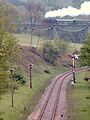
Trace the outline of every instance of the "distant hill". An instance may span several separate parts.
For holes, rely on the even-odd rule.
[[[78,8],[79,8],[82,3],[86,1],[90,1],[90,0],[72,0],[72,6]]]
[[[86,1],[86,0],[39,0],[37,1],[41,1],[45,2],[47,9],[50,10],[58,9],[69,6],[69,5],[74,7],[79,8],[81,4],[85,1]],[[20,5],[24,5],[28,0],[6,0],[9,2],[18,6]],[[32,0],[35,1],[36,3],[36,0]],[[87,0],[88,1],[90,1],[90,0]]]
[[[47,11],[60,9],[65,7],[72,6],[78,8],[79,8],[82,3],[85,2],[86,0],[30,0],[28,1],[33,1],[37,2],[38,1],[43,3],[44,5],[45,3],[45,10]],[[15,7],[16,5],[19,12],[20,16],[24,16],[23,20],[25,17],[26,19],[26,10],[25,6],[28,0],[4,0],[10,3],[15,5]],[[90,19],[90,16],[78,16],[78,18],[85,19]],[[65,19],[67,17],[66,15]],[[87,0],[88,1],[90,1],[90,0]]]
[[[52,9],[59,9],[65,7],[72,6],[78,8],[79,8],[82,3],[86,1],[90,1],[90,0],[43,0],[46,2],[47,6],[51,8]]]

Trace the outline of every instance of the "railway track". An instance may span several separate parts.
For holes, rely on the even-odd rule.
[[[38,117],[37,120],[54,120],[55,116],[58,103],[60,95],[61,87],[66,77],[69,77],[67,76],[71,75],[71,73],[66,73],[62,75],[58,78],[57,79],[54,83],[50,91],[46,101],[45,102],[42,108],[41,112]]]
[[[44,102],[41,108],[39,108],[39,113],[34,114],[32,118],[31,117],[27,120],[54,120],[56,112],[56,110],[58,103],[60,95],[61,88],[63,83],[66,77],[67,78],[70,74],[71,76],[71,72],[66,72],[68,73],[65,73],[57,77],[54,81],[49,91],[48,90],[48,94],[45,100],[44,101]]]
[[[55,81],[53,83],[49,91],[48,90],[48,94],[42,106],[42,107],[39,108],[38,114],[36,113],[35,115],[34,113],[32,119],[31,117],[27,120],[66,120],[66,118],[64,116],[66,113],[64,109],[67,106],[63,106],[62,103],[63,102],[65,103],[66,101],[62,98],[64,94],[64,98],[66,96],[66,92],[65,94],[67,84],[69,79],[72,75],[72,72],[68,72],[66,73],[65,73],[57,77]],[[64,93],[63,91],[62,89],[64,89]],[[79,70],[82,71],[82,70],[83,69]],[[77,74],[79,72],[78,70]]]

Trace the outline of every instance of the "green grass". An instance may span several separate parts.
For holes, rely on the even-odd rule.
[[[77,50],[80,51],[80,49],[82,46],[82,44],[74,43],[70,43],[68,49],[69,53],[70,52]]]
[[[14,108],[11,107],[11,95],[10,91],[8,94],[8,92],[2,96],[2,99],[0,99],[0,118],[3,118],[3,120],[25,120],[29,113],[31,113],[31,112],[34,108],[36,104],[40,98],[44,90],[49,84],[51,82],[51,78],[55,77],[55,75],[59,74],[67,70],[67,69],[64,68],[60,66],[56,66],[56,67],[49,64],[45,64],[45,62],[41,60],[41,59],[37,57],[37,61],[36,65],[38,66],[33,66],[36,68],[33,70],[33,74],[32,77],[33,75],[32,81],[33,79],[33,90],[29,89],[29,85],[27,84],[24,86],[20,86],[18,90],[15,91],[14,96]],[[22,44],[29,45],[30,39],[30,35],[28,34],[15,34],[16,37],[20,44]],[[35,36],[34,35],[33,42],[33,46],[36,46],[38,38]],[[44,70],[46,69],[50,71],[50,74],[45,73]],[[41,46],[44,42],[41,38],[39,46],[40,45]],[[27,76],[27,80],[28,82],[26,83],[29,83],[29,79]],[[34,57],[36,56],[33,53]],[[47,39],[46,41],[48,41]]]
[[[19,43],[22,45],[28,45],[29,46],[31,41],[31,37],[30,34],[27,34],[23,33],[21,34],[14,34],[14,35]],[[32,42],[32,46],[35,46],[33,47],[37,46],[37,43],[39,38],[37,36],[33,36]],[[45,41],[45,40],[42,39],[44,38],[40,38],[39,45],[40,46],[42,46]]]
[[[89,83],[85,81],[84,82],[84,78],[86,74],[85,72],[78,74],[77,77],[77,82],[74,88],[71,88],[71,86],[69,86],[68,91],[68,120],[90,120],[90,87],[89,89],[90,84],[90,83]]]
[[[43,92],[47,85],[51,82],[51,78],[55,76],[57,74],[58,74],[62,73],[65,69],[53,67],[54,66],[46,66],[41,63],[40,62],[40,66],[38,66],[38,70],[34,73],[33,74],[32,81],[33,79],[33,90],[29,89],[29,85],[21,86],[20,86],[18,90],[15,91],[14,96],[14,108],[11,107],[11,94],[10,92],[3,95],[1,100],[0,101],[0,118],[3,118],[3,120],[25,120],[30,112],[31,112],[40,98]],[[50,74],[45,73],[44,70],[47,68],[50,72]],[[28,77],[27,79],[29,79]]]
[[[28,45],[29,47],[30,43],[30,34],[27,34],[23,33],[21,34],[14,34],[15,38],[16,37],[18,42],[22,45]],[[82,44],[72,43],[69,42],[68,49],[69,52],[73,52],[71,51],[78,50],[79,51],[82,46]],[[43,45],[45,41],[51,41],[53,45],[54,44],[56,44],[54,42],[56,41],[52,40],[40,38],[39,45],[39,47],[43,46]],[[33,46],[35,46],[33,47],[37,46],[38,38],[37,36],[33,36],[32,45]]]

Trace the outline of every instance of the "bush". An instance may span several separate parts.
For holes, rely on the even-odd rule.
[[[13,90],[18,90],[19,86],[18,82],[14,81],[12,82],[14,83],[9,82],[8,87],[10,91],[13,87]]]
[[[63,40],[57,40],[56,39],[55,44],[59,53],[61,53],[61,54],[66,52],[68,47],[69,43],[67,43]]]
[[[46,59],[46,61],[51,63],[54,64],[57,59],[58,55],[57,48],[56,48],[51,44],[48,42],[49,43],[45,43],[43,47],[43,57],[45,61]]]
[[[25,84],[27,82],[24,80],[24,76],[20,73],[15,73],[13,76],[13,80],[15,80],[15,81],[20,83],[21,84]]]
[[[7,72],[3,71],[0,71],[0,98],[1,96],[4,92],[6,92],[8,84],[8,80],[6,79],[8,79],[8,75]]]
[[[50,74],[50,71],[48,70],[44,70],[45,73]]]

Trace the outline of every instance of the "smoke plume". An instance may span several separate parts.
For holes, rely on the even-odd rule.
[[[80,9],[79,9],[69,6],[66,8],[64,8],[52,11],[47,12],[45,15],[46,18],[51,17],[55,17],[60,16],[58,17],[70,16],[75,17],[73,16],[86,15],[90,15],[90,1],[85,1],[85,2],[81,4]]]

